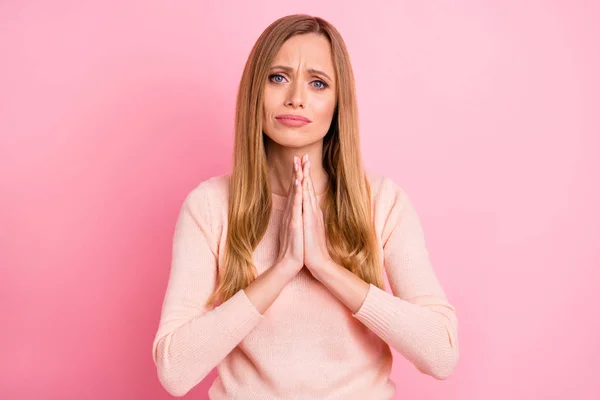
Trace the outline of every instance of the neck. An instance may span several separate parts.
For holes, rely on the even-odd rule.
[[[306,147],[300,148],[285,147],[271,141],[267,142],[267,157],[268,171],[272,192],[278,195],[286,197],[289,195],[290,182],[292,178],[293,162],[294,155],[301,160],[304,155],[308,154],[310,162],[310,173],[316,193],[320,194],[324,192],[327,185],[328,177],[322,163],[323,147],[323,140]]]

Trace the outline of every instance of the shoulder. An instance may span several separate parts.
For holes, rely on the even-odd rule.
[[[220,175],[210,177],[200,182],[193,188],[189,191],[186,197],[186,202],[201,206],[206,205],[210,205],[211,208],[217,208],[224,205],[226,206],[229,193],[229,186],[230,174]]]
[[[184,200],[182,208],[189,213],[198,221],[202,221],[208,224],[213,232],[216,233],[221,230],[223,225],[226,221],[228,209],[229,188],[230,174],[220,175],[210,177],[200,182],[193,188],[189,191]]]
[[[394,180],[388,176],[367,173],[366,175],[370,186],[373,206],[378,209],[387,209],[388,211],[395,205],[407,197],[405,190]]]
[[[393,179],[387,176],[379,175],[367,175],[371,189],[371,196],[373,216],[375,226],[381,237],[382,243],[386,242],[394,228],[406,215],[412,215],[412,205],[404,188]]]

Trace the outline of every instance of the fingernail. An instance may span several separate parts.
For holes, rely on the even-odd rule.
[[[310,161],[308,161],[307,164],[308,168],[310,168]]]

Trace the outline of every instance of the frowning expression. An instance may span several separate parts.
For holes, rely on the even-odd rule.
[[[336,83],[330,43],[325,36],[317,34],[305,34],[294,36],[286,41],[271,64],[268,79],[265,85],[263,111],[263,131],[269,138],[283,146],[302,147],[321,140],[326,134],[331,124],[336,104]]]

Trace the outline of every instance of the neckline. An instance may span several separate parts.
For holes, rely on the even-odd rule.
[[[284,196],[273,193],[271,193],[273,207],[278,210],[283,210],[285,207],[288,196]],[[323,198],[326,193],[327,192],[322,192],[324,193],[317,194],[317,199],[320,200]]]

